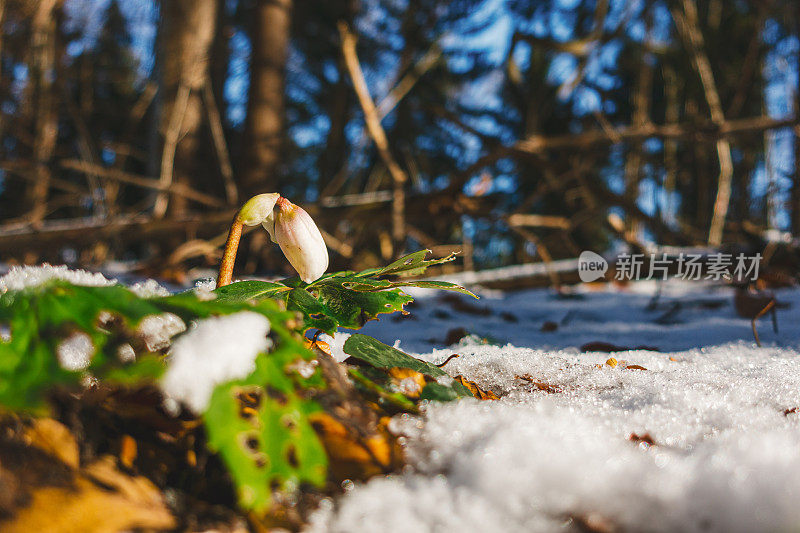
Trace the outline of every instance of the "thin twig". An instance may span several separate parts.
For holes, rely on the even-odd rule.
[[[159,180],[140,176],[113,168],[108,168],[78,160],[63,160],[58,164],[63,168],[83,172],[90,172],[99,177],[157,191],[163,194],[168,194],[189,199],[208,206],[217,207],[224,207],[225,203],[216,197],[198,191],[182,183],[164,184]]]
[[[776,303],[775,299],[771,299],[767,304],[767,305],[756,314],[751,321],[752,330],[754,335],[755,341],[758,347],[762,347],[758,334],[756,324],[759,319],[775,307]]]
[[[191,92],[190,86],[182,82],[178,89],[173,106],[167,130],[165,134],[165,139],[161,163],[160,184],[162,191],[168,190],[173,181],[174,161],[183,121],[188,105]],[[157,194],[153,209],[154,218],[162,218],[166,213],[170,196],[165,192]]]
[[[377,105],[377,110],[378,116],[382,119],[386,117],[411,90],[420,78],[438,62],[442,55],[442,51],[436,41],[425,54],[414,66]]]
[[[519,227],[511,226],[511,229],[536,246],[536,251],[544,264],[552,285],[556,290],[560,290],[561,283],[558,272],[552,267],[553,259],[548,249],[538,237],[533,233]]]
[[[238,192],[234,177],[229,153],[225,139],[223,125],[213,92],[211,79],[208,79],[204,87],[203,98],[207,113],[209,122],[209,126],[216,152],[225,189],[227,201],[229,205],[236,205],[238,202]]]

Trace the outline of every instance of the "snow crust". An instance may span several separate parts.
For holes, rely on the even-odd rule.
[[[174,401],[182,402],[198,414],[204,412],[216,385],[232,380],[247,377],[255,368],[255,357],[269,347],[269,341],[266,336],[270,329],[269,321],[262,315],[247,310],[229,315],[200,320],[185,334],[177,339],[170,348],[168,368],[161,382],[161,387],[167,397]]]
[[[158,315],[150,315],[145,317],[140,323],[137,329],[136,333],[142,340],[149,351],[155,351],[168,347],[173,336],[186,330],[186,326],[182,319],[173,313],[163,313]]]
[[[460,374],[503,396],[497,401],[464,400],[447,404],[430,404],[422,417],[401,416],[393,419],[393,428],[405,436],[410,467],[404,473],[357,484],[336,500],[326,502],[314,516],[309,531],[357,532],[362,531],[580,531],[587,522],[610,530],[731,532],[797,530],[800,525],[800,362],[800,328],[794,316],[800,292],[779,291],[778,300],[793,306],[778,312],[780,334],[773,333],[766,319],[759,326],[764,349],[754,345],[749,321],[735,316],[730,290],[695,285],[667,284],[658,302],[651,302],[655,286],[644,284],[579,294],[580,299],[557,299],[545,291],[528,291],[505,296],[494,293],[474,304],[488,307],[488,315],[473,315],[453,308],[436,297],[422,294],[411,318],[370,324],[364,330],[390,344],[400,336],[405,349],[418,350],[420,358],[439,363],[452,353],[462,354],[444,367],[452,375]],[[626,345],[654,345],[664,351],[635,350],[615,353],[581,353],[577,347],[590,340]],[[460,326],[481,336],[491,335],[499,344],[481,344],[472,339],[444,348],[444,332]],[[638,370],[604,364],[610,357],[646,368]],[[545,319],[558,323],[557,331],[540,331]],[[516,322],[499,317],[502,312],[513,313]]]
[[[116,280],[106,278],[104,275],[83,270],[70,270],[66,265],[54,266],[45,263],[40,266],[13,266],[9,272],[0,278],[0,293],[12,290],[19,290],[30,287],[35,287],[54,279],[64,280],[76,285],[91,286],[104,286],[116,284]]]
[[[148,279],[144,281],[135,283],[129,289],[141,298],[167,297],[171,294],[169,290],[153,279]]]

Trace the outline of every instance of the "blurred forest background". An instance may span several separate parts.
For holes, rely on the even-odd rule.
[[[215,266],[235,207],[255,193],[277,191],[307,208],[323,230],[336,268],[366,268],[423,246],[440,254],[463,250],[456,267],[470,269],[578,256],[582,249],[607,250],[621,244],[725,245],[800,234],[800,145],[797,125],[800,6],[793,0],[358,0],[0,0],[0,260],[6,263],[43,261],[87,265],[121,261],[168,278],[192,266]],[[262,230],[247,234],[236,273],[281,272],[283,261]]]

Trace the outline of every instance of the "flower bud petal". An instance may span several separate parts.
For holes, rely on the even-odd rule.
[[[240,210],[238,214],[238,218],[241,223],[246,226],[254,226],[264,223],[267,219],[271,220],[274,208],[276,203],[281,196],[277,193],[266,193],[255,196],[246,202]]]
[[[275,236],[275,216],[274,211],[262,222],[262,225],[267,232],[270,236],[270,238],[273,243],[277,243]]]
[[[307,212],[284,198],[278,200],[274,221],[274,230],[271,234],[272,238],[280,247],[286,257],[304,282],[309,283],[316,280],[324,274],[328,266],[329,260],[327,249],[322,236],[317,226]]]

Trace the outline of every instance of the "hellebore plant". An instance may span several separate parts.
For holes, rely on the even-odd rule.
[[[159,410],[148,416],[137,439],[161,439],[162,428],[177,443],[190,443],[192,454],[200,441],[222,460],[205,471],[211,487],[233,483],[240,510],[254,523],[281,524],[346,480],[360,480],[398,470],[403,465],[399,444],[381,421],[398,413],[419,413],[420,402],[494,397],[471,383],[365,335],[352,334],[341,347],[347,358],[337,365],[309,330],[335,335],[339,328],[357,330],[380,315],[401,312],[414,298],[403,292],[406,287],[447,290],[475,297],[468,289],[449,282],[410,278],[454,258],[426,259],[429,250],[418,250],[381,267],[325,274],[329,257],[319,229],[304,210],[276,193],[258,195],[247,202],[233,219],[214,297],[208,298],[194,290],[168,295],[142,296],[119,284],[77,285],[81,277],[50,267],[17,274],[45,280],[13,288],[0,286],[0,413],[49,414],[53,398],[70,413],[94,413],[81,407],[88,375],[113,394],[117,389],[134,408],[115,411],[114,418],[139,423],[141,415],[155,408],[152,395],[135,392],[138,386],[150,391],[157,382],[172,401],[183,401],[201,424],[189,440],[183,412],[174,424],[176,413]],[[306,283],[291,279],[271,282],[255,280],[229,284],[243,226],[264,226]],[[101,429],[100,449],[123,438],[120,431],[128,422],[108,424],[105,416],[88,426]],[[180,475],[163,490],[192,494],[191,476]],[[163,475],[148,462],[135,462],[142,475]],[[20,433],[2,439],[27,439],[18,446],[36,446]],[[97,443],[87,438],[81,443],[94,452]],[[73,419],[83,428],[83,415]],[[222,336],[223,328],[236,328]]]
[[[285,256],[304,282],[310,283],[321,277],[326,271],[329,261],[326,245],[319,229],[305,210],[276,193],[266,193],[255,196],[246,202],[232,222],[218,276],[217,287],[221,287],[231,283],[233,268],[243,226],[255,226],[261,224],[268,232],[272,241],[278,244]]]

